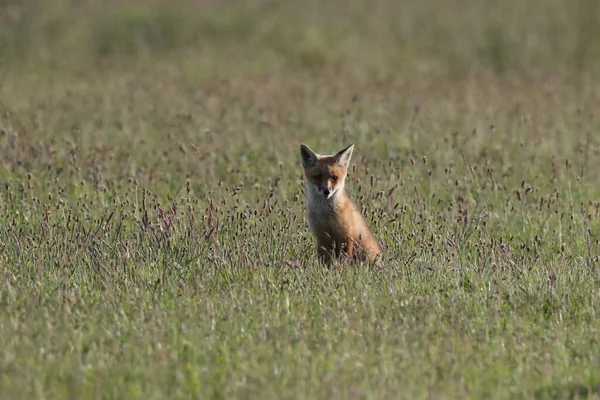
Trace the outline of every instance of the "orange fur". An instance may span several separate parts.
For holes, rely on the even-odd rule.
[[[333,155],[319,155],[305,145],[301,145],[301,154],[302,164],[304,168],[307,200],[307,218],[309,226],[316,239],[318,256],[324,262],[329,263],[335,258],[346,255],[352,259],[379,261],[381,250],[360,213],[349,198],[345,190],[345,180],[353,149],[353,145]]]

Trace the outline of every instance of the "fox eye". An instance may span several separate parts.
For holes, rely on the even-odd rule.
[[[320,174],[318,174],[314,176],[315,181],[316,180],[320,180],[322,179],[322,175]]]
[[[331,179],[333,182],[337,182],[338,178],[337,176],[333,175],[332,177],[331,175]]]

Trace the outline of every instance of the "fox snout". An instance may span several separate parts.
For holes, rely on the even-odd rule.
[[[330,199],[336,192],[337,188],[332,186],[330,188],[329,184],[324,186],[318,186],[318,190],[321,195],[326,199]]]

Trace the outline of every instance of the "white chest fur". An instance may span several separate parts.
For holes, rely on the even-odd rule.
[[[309,183],[306,183],[307,215],[307,222],[314,235],[324,230],[326,231],[337,225],[338,221],[336,210],[339,196],[343,189],[341,185],[332,196],[328,199],[320,193],[317,187]]]

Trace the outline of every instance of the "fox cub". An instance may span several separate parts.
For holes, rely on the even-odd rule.
[[[344,188],[347,173],[354,146],[350,146],[333,155],[319,155],[302,143],[300,149],[302,165],[304,169],[307,201],[307,218],[309,226],[317,242],[317,251],[319,259],[330,264],[333,258],[345,254],[351,259],[367,260],[378,263],[382,251],[369,229],[361,214],[349,198]]]

